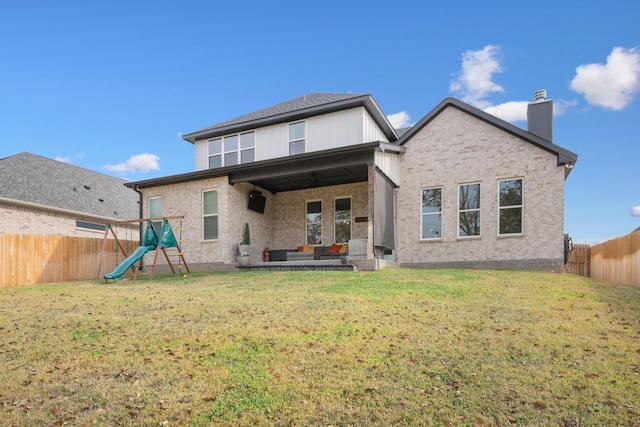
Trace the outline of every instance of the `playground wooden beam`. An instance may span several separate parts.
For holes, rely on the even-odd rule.
[[[164,219],[169,219],[167,220],[176,219],[182,219],[185,217],[183,216],[169,216],[167,217],[150,218],[140,219],[128,220],[113,222],[109,222],[110,225],[120,225],[138,223],[145,222],[149,220],[153,221],[154,222],[161,221]]]

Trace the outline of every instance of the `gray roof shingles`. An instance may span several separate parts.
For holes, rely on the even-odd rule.
[[[258,128],[280,123],[306,119],[314,116],[362,106],[366,109],[390,141],[395,141],[398,137],[395,131],[371,95],[367,94],[337,93],[312,93],[277,104],[239,117],[234,118],[200,130],[183,135],[183,139],[192,143],[202,139],[211,138]]]
[[[231,119],[203,129],[193,132],[197,133],[214,130],[218,128],[223,128],[229,126],[280,115],[341,101],[363,96],[364,94],[319,93],[312,93],[277,104],[254,112]]]
[[[29,153],[23,152],[0,160],[0,197],[96,216],[124,220],[139,218],[139,194],[124,185],[124,180],[95,172],[75,166]]]

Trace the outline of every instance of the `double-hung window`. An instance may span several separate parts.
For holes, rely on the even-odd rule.
[[[459,221],[458,236],[461,237],[480,236],[481,218],[481,207],[480,203],[481,199],[481,187],[480,183],[474,183],[472,184],[467,184],[459,185]]]
[[[230,166],[242,163],[246,163],[255,161],[255,132],[246,132],[246,133],[231,135],[219,138],[215,138],[208,141],[208,156],[210,169],[226,166]]]
[[[334,208],[335,216],[335,243],[347,243],[351,237],[351,197],[339,198],[335,199],[335,210]]]
[[[255,161],[255,132],[249,132],[240,134],[240,163],[246,163]]]
[[[203,240],[218,240],[218,192],[214,190],[203,192]]]
[[[305,122],[298,122],[289,124],[289,154],[292,155],[305,153]]]
[[[322,201],[308,201],[306,205],[306,245],[318,245],[322,244]]]
[[[421,203],[422,207],[421,212],[421,239],[437,239],[442,238],[442,188],[430,188],[421,190]]]
[[[508,179],[499,181],[499,235],[505,235],[522,234],[523,230],[523,179]]]
[[[229,166],[238,164],[238,135],[225,136],[223,140],[224,154],[224,166]]]
[[[222,153],[222,138],[216,138],[208,141],[209,163],[209,168],[211,169],[221,167],[223,166]]]

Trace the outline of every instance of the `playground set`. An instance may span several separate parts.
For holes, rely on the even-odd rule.
[[[177,268],[182,276],[187,277],[182,271],[183,265],[187,272],[190,272],[180,246],[182,235],[182,216],[178,217],[162,217],[161,229],[159,235],[153,222],[158,222],[161,218],[154,218],[114,222],[107,225],[105,232],[98,268],[97,279],[101,277],[102,264],[109,232],[113,235],[115,240],[116,266],[114,270],[104,275],[106,284],[111,280],[115,281],[120,278],[131,268],[136,279],[139,271],[142,267],[142,260],[145,254],[151,251],[156,251],[150,275],[151,280],[154,275],[159,253],[161,250],[173,274],[177,273],[166,249],[176,248],[178,257]],[[145,222],[147,223],[141,244],[132,254],[128,255],[132,232],[131,228],[133,224]],[[180,238],[177,240],[168,220],[180,218]],[[121,226],[125,226],[125,245],[118,237],[118,230]],[[117,262],[119,250],[125,257],[121,263]]]

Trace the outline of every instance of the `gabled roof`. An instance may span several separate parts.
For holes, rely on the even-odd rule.
[[[124,185],[125,181],[120,179],[29,153],[24,152],[0,160],[0,199],[21,202],[61,210],[75,212],[97,217],[127,220],[139,217],[139,194]]]
[[[530,132],[524,130],[510,123],[505,121],[450,96],[442,101],[425,116],[399,138],[396,144],[403,145],[444,110],[449,107],[454,107],[464,112],[498,128],[553,154],[557,155],[557,162],[558,166],[565,165],[572,167],[577,161],[578,155]]]
[[[219,136],[248,130],[270,125],[298,120],[314,116],[362,106],[364,106],[391,142],[397,140],[397,134],[371,95],[365,94],[317,93],[312,93],[277,104],[194,132],[184,135],[183,139],[193,143],[197,140]]]

